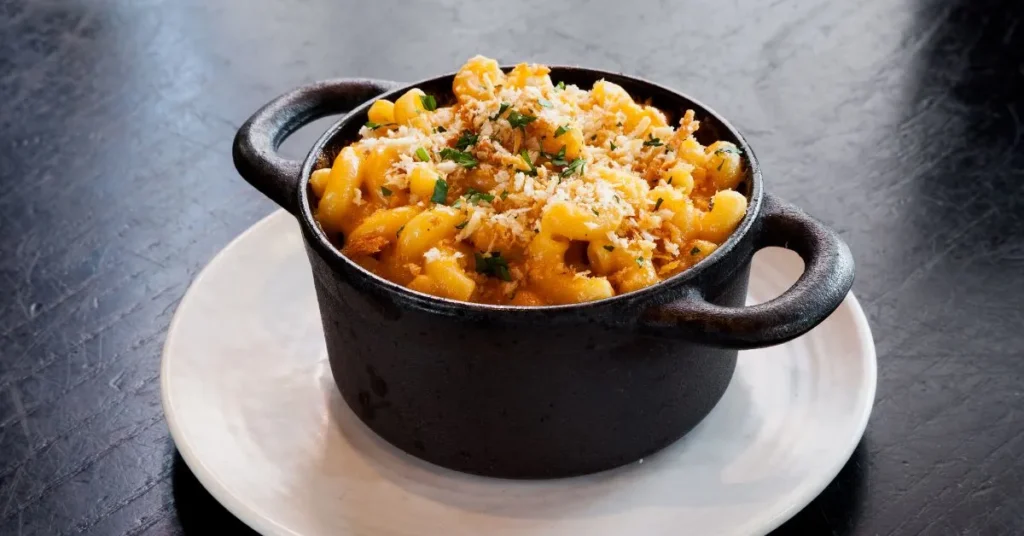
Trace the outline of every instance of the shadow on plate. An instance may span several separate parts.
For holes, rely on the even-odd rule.
[[[826,534],[837,536],[845,536],[853,533],[860,516],[860,511],[864,498],[864,490],[867,477],[866,451],[867,447],[863,438],[849,460],[836,477],[817,498],[790,520],[771,533],[771,536]]]
[[[172,492],[177,518],[185,535],[227,534],[245,536],[258,536],[255,532],[235,517],[216,501],[198,481],[180,455],[175,449],[172,473]]]
[[[706,497],[705,489],[680,489],[679,478],[650,478],[654,474],[670,474],[679,470],[674,460],[684,455],[696,458],[710,455],[706,446],[693,442],[697,434],[693,433],[638,463],[584,476],[550,480],[505,480],[461,473],[434,465],[403,452],[375,434],[350,410],[330,381],[328,372],[323,379],[328,412],[340,434],[328,434],[320,474],[338,471],[370,480],[381,478],[411,494],[461,510],[505,518],[526,519],[602,518],[613,514],[685,503],[691,506],[715,505],[715,499]],[[734,413],[733,417],[718,415],[719,419],[756,430],[761,426],[748,406],[752,404],[747,386],[741,382],[731,388],[732,403],[719,406],[716,411]],[[764,500],[775,488],[763,482],[752,482],[747,485],[732,488],[735,494],[745,500]],[[741,449],[728,455],[738,460],[744,453]],[[710,480],[718,477],[716,473],[705,477]],[[701,423],[695,432],[710,423]],[[722,456],[719,448],[713,457]]]

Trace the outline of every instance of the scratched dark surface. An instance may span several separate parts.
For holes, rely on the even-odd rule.
[[[245,534],[247,530],[210,499],[176,455],[159,406],[158,362],[169,321],[191,278],[226,242],[275,208],[234,174],[228,145],[235,130],[252,110],[289,87],[318,78],[348,75],[413,80],[452,70],[476,51],[509,62],[521,60],[582,64],[647,77],[693,94],[735,121],[759,153],[768,187],[839,229],[858,258],[856,291],[872,323],[879,357],[878,398],[864,441],[836,481],[778,534],[1024,535],[1024,204],[1024,2],[1006,1],[874,1],[580,2],[464,2],[437,0],[367,2],[242,0],[0,1],[0,535]],[[317,134],[310,128],[286,145],[298,157]]]

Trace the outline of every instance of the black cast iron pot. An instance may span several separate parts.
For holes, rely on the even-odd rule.
[[[732,141],[743,151],[748,175],[741,189],[749,198],[748,214],[728,241],[695,267],[647,289],[591,303],[530,308],[458,302],[418,293],[373,275],[341,255],[314,220],[307,180],[314,169],[330,165],[337,153],[355,139],[375,96],[393,100],[413,86],[450,102],[453,73],[409,85],[372,80],[342,79],[324,81],[290,91],[256,112],[238,131],[233,151],[236,168],[249,183],[299,218],[311,264],[333,377],[349,407],[377,434],[412,455],[448,468],[485,475],[518,478],[560,477],[590,473],[629,463],[661,449],[690,431],[717,403],[732,378],[739,349],[779,344],[807,332],[837,308],[851,287],[855,268],[849,249],[831,229],[764,191],[756,157],[742,136],[718,114],[687,96],[649,82],[612,73],[576,67],[552,67],[551,79],[586,87],[603,78],[623,86],[637,101],[648,99],[674,121],[691,108],[702,123],[697,138],[706,144],[718,139]],[[744,307],[752,254],[767,245],[794,249],[805,260],[805,271],[796,284],[780,297],[758,306]],[[303,125],[322,116],[347,113],[322,135],[303,162],[286,160],[275,152],[282,140]]]

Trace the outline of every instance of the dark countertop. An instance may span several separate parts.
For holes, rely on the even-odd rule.
[[[458,2],[451,0],[364,2],[240,0],[0,1],[0,370],[0,535],[245,533],[205,492],[175,454],[159,405],[158,362],[168,323],[191,278],[229,240],[275,207],[239,178],[231,165],[230,142],[236,128],[258,106],[289,87],[318,78],[356,76],[411,80],[453,70],[475,52],[512,62],[577,63],[641,76],[692,93],[735,122],[759,153],[768,187],[841,231],[859,262],[855,290],[872,322],[879,359],[878,399],[864,440],[837,480],[778,534],[1024,534],[1021,483],[1024,479],[1024,150],[1024,3],[1009,0],[659,2]],[[310,127],[286,145],[291,156],[301,156],[318,133]]]

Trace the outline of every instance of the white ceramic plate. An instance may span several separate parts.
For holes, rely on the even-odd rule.
[[[313,286],[297,222],[283,211],[265,218],[228,245],[197,277],[178,308],[168,334],[162,361],[162,405],[178,450],[198,479],[226,509],[265,535],[622,535],[755,535],[769,532],[809,503],[837,475],[863,434],[875,394],[876,366],[873,343],[866,319],[852,293],[832,316],[806,336],[778,347],[742,353],[732,383],[716,408],[694,431],[658,454],[630,466],[590,476],[549,481],[513,481],[464,475],[422,462],[386,444],[366,428],[342,402],[328,370]],[[799,257],[786,250],[768,249],[755,256],[749,300],[756,303],[778,295],[794,281],[803,267]]]

